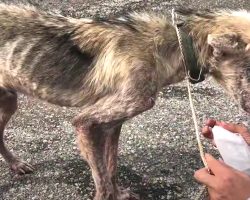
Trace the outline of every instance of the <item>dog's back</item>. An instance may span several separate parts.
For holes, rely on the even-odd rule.
[[[83,106],[88,101],[95,101],[99,98],[106,95],[107,92],[121,90],[123,82],[127,82],[136,69],[138,71],[138,61],[141,61],[139,65],[149,65],[159,67],[156,71],[160,73],[159,83],[165,78],[165,70],[167,70],[167,76],[175,75],[175,71],[165,67],[168,63],[164,56],[157,66],[154,59],[157,52],[156,42],[168,49],[167,42],[173,43],[175,37],[174,30],[164,16],[159,16],[148,14],[134,14],[127,17],[104,20],[96,19],[92,20],[84,19],[74,19],[43,12],[37,10],[31,7],[6,5],[0,3],[0,82],[0,86],[7,88],[11,88],[40,98],[55,104],[67,106]]]
[[[8,6],[0,4],[0,59],[0,86],[10,88],[21,91],[60,105],[67,105],[74,106],[82,102],[77,95],[80,95],[80,89],[83,90],[83,80],[94,57],[87,52],[82,52],[76,44],[71,39],[76,27],[74,23],[71,23],[69,19],[61,16],[52,15],[38,11],[33,8],[27,7]]]

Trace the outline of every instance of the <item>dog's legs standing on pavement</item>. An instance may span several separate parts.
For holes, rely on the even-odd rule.
[[[6,125],[10,119],[17,109],[17,95],[15,91],[9,90],[2,88],[0,88],[0,152],[3,157],[10,166],[12,170],[19,174],[23,174],[28,173],[33,171],[33,167],[19,159],[8,150],[4,142],[4,130]]]
[[[115,94],[114,96],[109,97],[105,97],[93,105],[84,109],[82,113],[74,119],[74,126],[76,127],[78,144],[82,155],[86,160],[91,168],[96,188],[96,193],[95,200],[114,200],[131,199],[130,195],[120,191],[117,186],[116,179],[117,155],[118,141],[122,123],[126,120],[142,112],[151,108],[154,104],[154,96],[147,97],[137,96],[137,98],[121,98],[122,95]]]
[[[122,125],[118,125],[117,127],[110,129],[110,130],[107,136],[105,144],[105,149],[106,155],[105,155],[107,167],[107,170],[111,179],[112,184],[114,189],[114,192],[117,193],[119,192],[119,189],[116,184],[117,178],[116,173],[117,169],[117,165],[118,147],[119,138],[121,131]]]

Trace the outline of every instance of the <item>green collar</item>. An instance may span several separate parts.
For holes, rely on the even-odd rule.
[[[182,25],[184,24],[179,24],[178,27],[180,34],[182,42],[183,51],[185,63],[189,74],[189,81],[193,84],[201,82],[205,80],[205,75],[206,73],[203,67],[199,64],[195,49],[194,48],[192,37],[191,37],[182,29]]]

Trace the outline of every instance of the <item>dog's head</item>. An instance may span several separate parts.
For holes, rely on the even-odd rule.
[[[211,57],[210,61],[211,69],[211,74],[228,92],[231,95],[239,102],[244,110],[250,113],[250,39],[248,42],[246,37],[242,36],[238,31],[238,33],[232,32],[225,32],[227,33],[213,34],[208,35],[207,40],[208,44],[211,48]],[[250,26],[250,20],[249,22],[249,28]],[[244,34],[248,34],[245,31]],[[250,27],[249,30],[250,33]]]
[[[184,24],[184,26],[196,42],[197,50],[199,53],[199,59],[202,65],[206,66],[211,75],[226,89],[228,93],[236,99],[241,105],[244,110],[250,113],[250,12],[244,11],[216,10],[200,10],[198,11],[190,9],[178,9],[177,12],[181,18]]]

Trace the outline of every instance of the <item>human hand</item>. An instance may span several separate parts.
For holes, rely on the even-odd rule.
[[[201,183],[206,185],[208,188],[208,192],[211,200],[247,200],[250,196],[250,177],[246,174],[234,169],[219,161],[210,155],[206,153],[206,159],[209,169],[213,172],[210,174],[206,167],[196,171],[194,175],[195,179]]]
[[[223,122],[211,119],[208,119],[205,125],[202,129],[202,133],[206,138],[213,139],[212,129],[215,125],[220,126],[229,131],[234,133],[238,133],[244,138],[246,142],[250,145],[250,134],[247,128],[247,127],[242,124],[239,125],[237,124]]]

